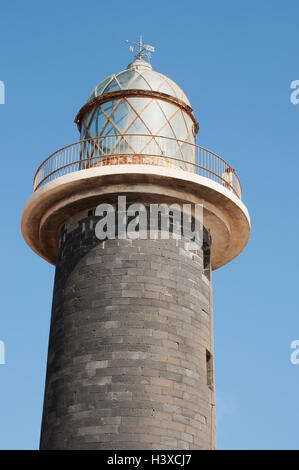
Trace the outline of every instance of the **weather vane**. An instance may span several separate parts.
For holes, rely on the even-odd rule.
[[[128,40],[125,40],[126,43],[130,44],[130,48],[129,46],[131,52],[137,51],[137,54],[133,57],[137,60],[142,60],[142,58],[146,58],[150,59],[151,56],[151,52],[155,52],[155,47],[150,45],[143,44],[142,40],[142,36],[140,35],[139,43],[135,43]]]

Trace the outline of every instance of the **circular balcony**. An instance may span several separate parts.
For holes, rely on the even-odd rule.
[[[127,164],[138,164],[177,168],[190,173],[211,179],[231,191],[241,199],[241,185],[238,177],[234,169],[218,155],[202,147],[188,142],[161,136],[126,134],[128,135],[109,135],[87,140],[80,141],[69,145],[57,151],[48,157],[39,167],[34,178],[34,192],[43,185],[67,174],[100,166]]]

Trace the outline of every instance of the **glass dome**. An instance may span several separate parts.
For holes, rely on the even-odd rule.
[[[142,60],[135,60],[123,71],[105,78],[93,91],[81,111],[80,126],[81,140],[99,139],[96,144],[98,154],[112,154],[117,149],[120,153],[150,155],[165,155],[171,153],[171,158],[193,162],[194,154],[191,144],[195,143],[197,127],[190,103],[182,89],[168,77],[153,70],[151,65],[147,62]],[[105,98],[105,94],[115,92],[113,96]],[[134,90],[133,97],[129,90]],[[138,90],[142,91],[138,96]]]
[[[94,98],[113,91],[131,89],[137,89],[157,91],[163,93],[173,96],[182,101],[189,106],[191,105],[187,97],[181,88],[172,80],[166,76],[153,70],[151,64],[143,60],[136,60],[130,64],[127,69],[107,77],[102,80],[93,91],[88,98],[87,102],[91,101]]]

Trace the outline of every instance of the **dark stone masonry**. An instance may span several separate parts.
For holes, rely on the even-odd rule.
[[[95,225],[98,220],[93,211],[87,211],[69,221],[61,230],[55,278],[41,441],[40,449],[207,449],[215,447],[215,435],[212,320],[209,262],[209,244],[205,243],[205,249],[190,250],[188,240],[113,240],[99,241],[95,235]]]

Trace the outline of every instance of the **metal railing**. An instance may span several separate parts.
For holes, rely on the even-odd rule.
[[[159,136],[126,134],[128,135],[111,135],[80,141],[69,145],[57,151],[48,157],[39,167],[34,178],[34,191],[50,181],[70,173],[98,166],[103,166],[119,164],[147,164],[151,165],[176,168],[211,179],[232,191],[241,199],[241,185],[238,177],[234,169],[218,155],[204,148],[194,144],[172,138]]]

